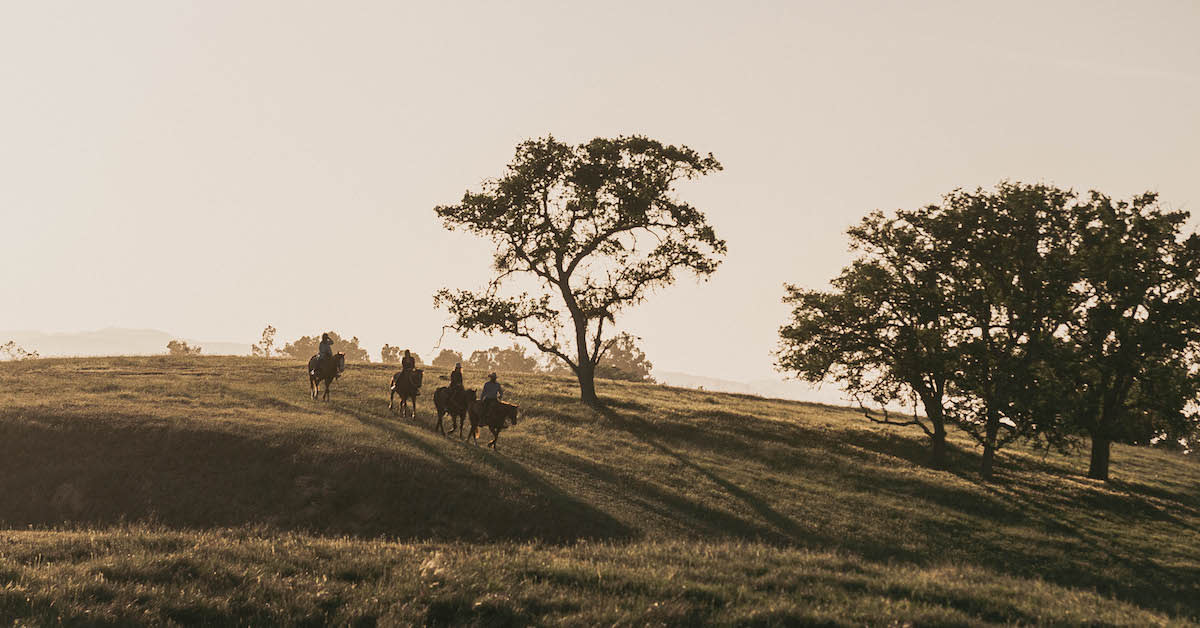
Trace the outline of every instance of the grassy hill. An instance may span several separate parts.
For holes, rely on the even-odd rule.
[[[521,422],[501,435],[498,453],[437,435],[428,391],[414,422],[387,412],[388,366],[351,365],[325,404],[310,401],[302,364],[227,357],[47,359],[0,365],[0,616],[34,622],[324,623],[638,624],[933,623],[1098,623],[1140,625],[1200,621],[1200,463],[1174,453],[1116,446],[1111,484],[1084,479],[1086,460],[1019,450],[1002,454],[996,482],[976,479],[977,451],[959,437],[950,472],[924,468],[925,445],[916,433],[874,426],[846,409],[638,384],[601,382],[608,409],[597,412],[578,403],[572,380],[515,373],[504,378],[510,400],[522,405]]]

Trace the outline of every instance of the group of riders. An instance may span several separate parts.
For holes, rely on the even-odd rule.
[[[503,390],[496,373],[492,372],[488,375],[488,379],[482,386],[480,397],[485,417],[490,415],[495,407],[503,398]],[[461,363],[456,363],[449,376],[449,387],[452,399],[457,400],[463,400],[465,392]],[[415,382],[414,377],[416,370],[416,361],[409,350],[405,350],[404,355],[401,359],[401,371],[400,376],[411,382]],[[333,342],[328,333],[324,333],[319,344],[318,355],[318,362],[334,359]],[[461,405],[466,405],[464,400]]]

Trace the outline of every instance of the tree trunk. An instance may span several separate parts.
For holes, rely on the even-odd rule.
[[[931,463],[934,469],[944,469],[947,467],[946,452],[946,432],[943,420],[940,418],[930,418],[933,424],[934,430],[932,437],[932,456]]]
[[[1093,435],[1090,462],[1087,478],[1102,480],[1107,482],[1109,478],[1109,469],[1111,446],[1111,441],[1104,437]]]
[[[579,382],[581,395],[581,400],[588,405],[598,405],[599,401],[596,392],[594,379],[595,377],[595,367],[589,363],[584,363],[576,370],[577,378]]]
[[[990,480],[993,475],[993,465],[995,456],[996,446],[999,428],[999,418],[994,416],[989,416],[986,425],[985,429],[984,450],[982,458],[980,473],[981,477],[985,480]]]

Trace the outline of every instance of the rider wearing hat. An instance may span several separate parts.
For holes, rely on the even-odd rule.
[[[497,373],[493,372],[488,375],[488,381],[484,383],[482,387],[481,398],[485,417],[490,416],[493,410],[503,396],[502,386],[497,382]]]

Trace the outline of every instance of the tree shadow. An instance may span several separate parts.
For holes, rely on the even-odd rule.
[[[407,429],[405,425],[370,412],[349,408],[339,408],[338,412],[385,433],[390,437],[418,449],[455,473],[459,490],[470,486],[468,511],[475,513],[473,529],[488,538],[505,538],[559,542],[571,540],[632,538],[636,533],[610,515],[572,496],[529,469],[495,451],[482,447],[468,446],[466,442],[442,439],[436,432],[418,427]],[[438,492],[446,516],[452,516],[462,504],[448,497],[454,486]],[[457,443],[459,457],[449,456],[443,443]],[[484,473],[468,468],[468,464],[487,467],[492,473]],[[499,480],[505,484],[493,491],[473,489],[492,487]]]
[[[596,409],[607,419],[609,424],[625,431],[652,448],[670,457],[683,466],[699,474],[720,487],[727,493],[758,514],[785,539],[799,539],[807,536],[806,531],[794,521],[772,508],[765,500],[727,480],[683,455],[668,447],[655,437],[656,431],[652,425],[644,420],[633,416],[623,415],[603,406]]]

